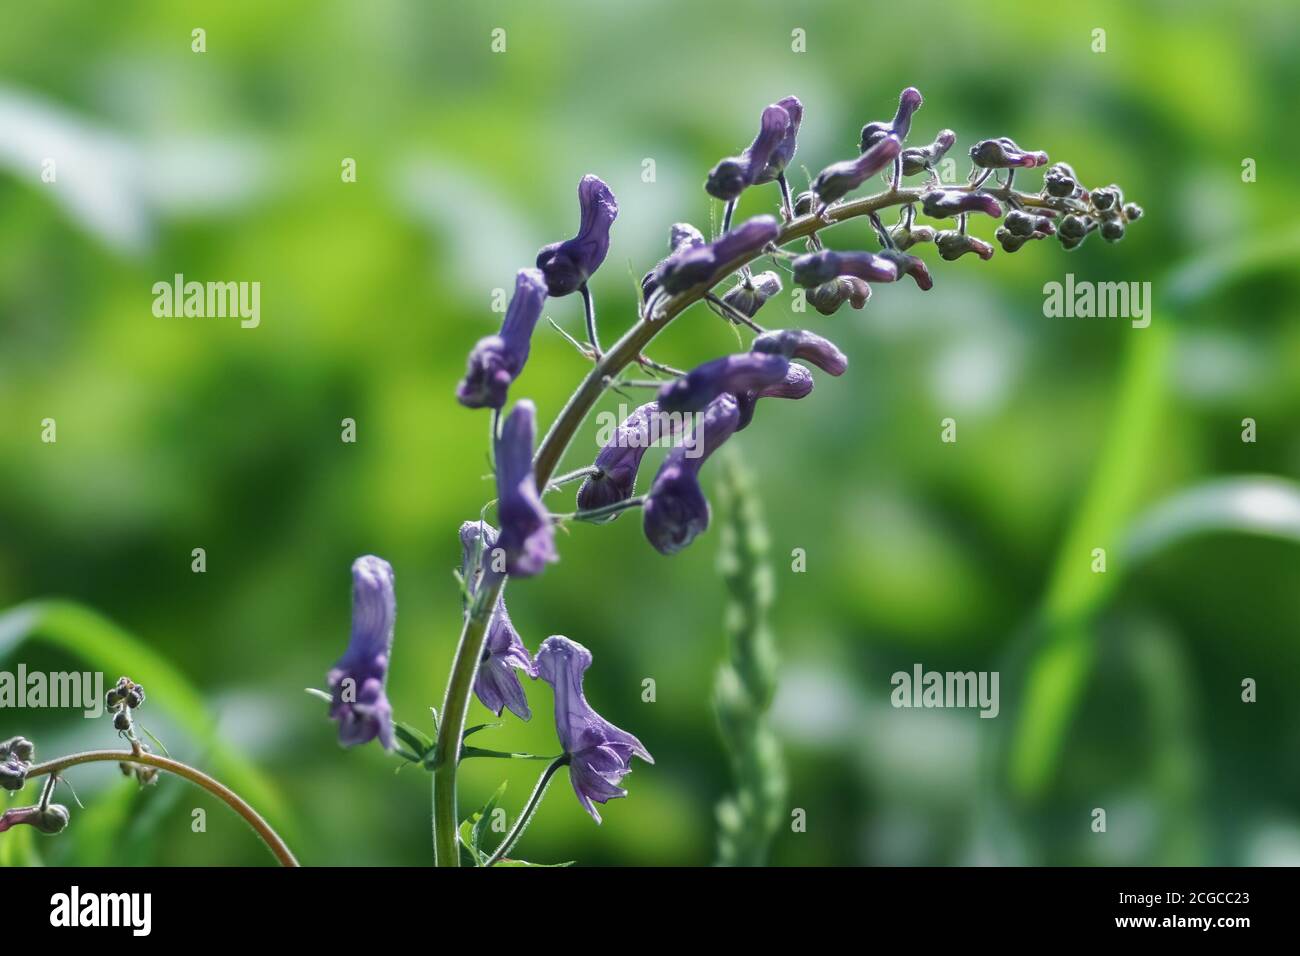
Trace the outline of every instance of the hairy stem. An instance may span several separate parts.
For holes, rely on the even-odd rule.
[[[554,774],[563,766],[567,765],[571,758],[566,754],[556,758],[543,772],[514,826],[484,864],[485,867],[494,865],[511,849],[522,835],[539,805]]]
[[[172,759],[144,752],[102,750],[77,753],[31,766],[27,774],[29,780],[45,774],[55,775],[72,766],[95,762],[137,763],[172,773],[206,790],[223,801],[245,820],[267,846],[282,866],[298,867],[298,862],[284,841],[256,811],[232,790],[213,778],[188,765]]]

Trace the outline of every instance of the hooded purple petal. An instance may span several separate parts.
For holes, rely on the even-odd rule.
[[[738,422],[735,431],[740,431],[749,425],[752,420],[758,399],[770,397],[795,400],[804,398],[814,390],[814,378],[807,368],[795,362],[791,362],[785,378],[782,382],[759,390],[753,390],[737,396],[738,410]]]
[[[830,281],[818,284],[807,290],[806,299],[823,315],[833,315],[847,300],[855,310],[861,310],[872,295],[870,284],[855,276],[838,276]]]
[[[740,406],[732,394],[721,394],[710,403],[689,441],[674,448],[665,458],[656,476],[644,505],[643,526],[647,539],[661,554],[670,555],[683,549],[708,527],[711,512],[699,484],[698,473],[706,459],[736,431],[740,424]]]
[[[833,164],[824,169],[813,181],[811,189],[825,205],[841,198],[889,165],[900,153],[901,145],[898,139],[887,134],[857,158]]]
[[[1002,214],[1001,207],[995,198],[985,193],[938,189],[926,192],[921,196],[923,214],[935,218],[946,218],[965,213],[983,213],[995,218],[1000,218]]]
[[[652,764],[654,759],[636,737],[614,726],[594,711],[586,700],[583,685],[584,675],[593,658],[585,647],[562,636],[553,636],[546,639],[539,648],[535,664],[537,675],[554,688],[556,728],[563,752],[570,757],[570,778],[579,802],[599,824],[601,818],[594,804],[625,796],[627,792],[618,785],[631,769],[630,760],[634,755]]]
[[[632,498],[640,463],[647,449],[656,443],[675,440],[681,432],[682,416],[661,412],[657,402],[652,401],[639,406],[616,428],[614,433],[598,454],[593,464],[598,471],[584,480],[577,494],[578,510],[593,510]],[[619,513],[613,513],[607,520],[613,520]]]
[[[1011,138],[1003,138],[982,140],[970,148],[970,157],[975,165],[985,169],[998,168],[1032,168],[1048,164],[1048,154],[1041,151],[1023,151]]]
[[[847,368],[848,360],[842,351],[830,341],[810,331],[795,329],[769,331],[756,337],[751,344],[752,351],[781,355],[788,359],[795,358],[804,359],[831,375],[836,376],[842,375]]]
[[[352,565],[353,587],[352,631],[348,649],[326,678],[333,698],[328,716],[338,721],[340,742],[345,746],[355,746],[377,738],[385,749],[393,750],[394,742],[391,707],[386,696],[385,687],[394,629],[396,610],[393,570],[387,562],[375,556],[362,556]]]
[[[864,281],[891,282],[897,280],[898,272],[896,264],[880,254],[865,252],[839,252],[831,250],[822,250],[798,256],[792,263],[794,281],[808,289],[832,281],[841,276],[853,276]]]
[[[535,269],[522,269],[517,274],[516,287],[499,334],[483,338],[473,348],[468,359],[466,375],[457,388],[457,398],[462,405],[473,408],[489,407],[498,409],[504,406],[509,386],[522,370],[529,356],[531,335],[542,313],[546,296],[546,286],[542,273]]]
[[[504,553],[506,573],[519,578],[539,574],[547,564],[559,559],[554,547],[552,522],[537,490],[532,461],[535,426],[535,409],[532,401],[520,400],[506,418],[496,443],[496,463],[498,494],[497,511],[501,527],[497,543]]]
[[[656,270],[656,283],[670,294],[676,294],[710,279],[718,269],[739,258],[757,253],[779,236],[780,227],[775,217],[763,214],[746,221],[710,244],[699,246],[692,245],[682,247],[660,263]]]
[[[725,356],[698,366],[686,375],[663,386],[658,397],[659,409],[670,412],[696,412],[705,408],[718,396],[725,393],[741,393],[775,384],[783,380],[788,369],[788,361],[779,355],[767,355],[748,352]]]
[[[579,182],[578,193],[581,212],[579,233],[572,239],[542,247],[538,255],[536,265],[544,274],[549,294],[555,298],[573,293],[583,286],[605,260],[610,245],[610,231],[618,213],[617,201],[609,187],[596,176],[588,174]]]
[[[742,280],[722,295],[722,301],[736,311],[751,319],[767,300],[781,291],[782,285],[779,275],[772,270],[751,275],[748,284]],[[731,317],[728,311],[723,310],[724,317]]]

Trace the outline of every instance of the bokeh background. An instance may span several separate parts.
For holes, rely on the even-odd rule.
[[[1300,559],[1291,479],[1300,467],[1300,327],[1296,315],[1297,11],[1293,4],[1096,3],[1085,12],[1035,4],[421,2],[236,2],[27,5],[0,29],[0,608],[0,667],[132,673],[151,693],[141,719],[174,753],[245,787],[310,864],[428,864],[430,779],[371,746],[344,752],[308,686],[319,686],[348,639],[351,560],[372,551],[395,565],[400,611],[389,692],[401,719],[423,727],[440,701],[459,622],[457,526],[490,499],[485,418],[452,399],[468,348],[499,321],[489,302],[542,245],[573,234],[579,176],[605,177],[621,202],[612,253],[593,284],[608,341],[632,321],[638,276],[664,254],[668,224],[685,218],[708,230],[721,211],[700,188],[707,168],[750,141],[763,105],[794,92],[807,106],[793,180],[853,154],[860,125],[890,115],[903,85],[924,91],[913,139],[954,128],[960,157],[974,139],[1003,135],[1072,163],[1088,186],[1117,182],[1147,213],[1118,246],[1093,238],[1069,255],[1049,241],[988,261],[933,262],[937,288],[879,287],[865,311],[791,316],[787,297],[767,305],[767,325],[802,323],[837,340],[853,366],[800,403],[772,403],[736,442],[768,516],[777,598],[770,618],[783,661],[773,719],[788,762],[790,808],[806,811],[806,833],[781,826],[770,856],[775,864],[1131,863],[1300,863]],[[715,858],[715,805],[732,783],[709,700],[725,647],[716,530],[670,561],[652,550],[629,518],[561,536],[561,563],[509,589],[511,613],[529,646],[560,632],[591,647],[590,701],[655,753],[596,827],[558,783],[518,849],[527,859],[595,864],[707,864]],[[60,839],[0,836],[4,862],[238,864],[269,860],[238,818],[176,779],[141,792],[108,764],[71,775],[84,809]],[[891,709],[889,675],[913,666],[1001,672],[1001,715]],[[1141,331],[1118,319],[1045,319],[1042,285],[1069,272],[1079,280],[1152,282],[1153,325]],[[180,272],[192,280],[260,281],[262,323],[153,317],[151,284]],[[45,756],[113,743],[112,727],[68,711],[0,710],[0,737],[25,733]],[[564,338],[542,325],[514,397],[530,396],[548,422],[585,369]],[[733,333],[702,307],[679,319],[651,354],[685,366],[736,347]],[[507,777],[510,813],[523,804],[538,764],[467,761],[461,803],[470,810]],[[536,717],[481,733],[481,746],[555,752],[549,688],[530,686]],[[550,302],[547,314],[571,333],[582,328],[577,297]],[[861,220],[832,232],[835,246],[871,244]],[[741,215],[774,210],[772,186],[746,196]],[[593,423],[564,464],[579,468],[595,453]],[[941,418],[958,420],[958,443],[939,442]],[[1108,548],[1107,575],[1091,574],[1093,547]],[[357,420],[357,443],[340,442],[342,418]],[[57,183],[40,181],[44,157],[57,158]],[[45,417],[57,419],[58,443],[40,442]],[[207,549],[207,573],[190,572],[194,547]],[[1258,703],[1240,701],[1246,677],[1259,681]],[[343,158],[357,160],[357,183],[340,182]],[[207,832],[191,831],[193,808],[208,809]],[[1090,830],[1095,807],[1107,809],[1107,834]],[[790,570],[792,549],[806,549],[807,572]],[[191,52],[193,28],[206,29],[206,53]],[[1245,417],[1257,420],[1258,441],[1240,440]]]

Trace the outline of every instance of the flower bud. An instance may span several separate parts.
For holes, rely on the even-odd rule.
[[[896,138],[886,135],[855,159],[836,163],[824,169],[813,181],[812,189],[822,203],[828,204],[841,198],[886,167],[899,155],[902,146]]]
[[[24,762],[30,762],[34,756],[34,744],[29,740],[21,736],[16,736],[0,743],[0,760],[13,756]]]
[[[970,150],[970,157],[975,165],[985,169],[1002,168],[1032,168],[1046,164],[1049,158],[1045,152],[1024,151],[1010,138],[1003,137],[996,139],[986,139],[975,144]]]
[[[657,396],[659,409],[666,412],[697,412],[705,409],[715,398],[725,393],[739,394],[779,383],[785,378],[789,363],[783,356],[746,352],[722,357],[696,367],[687,374],[664,385]]]
[[[944,157],[955,142],[955,134],[952,130],[946,129],[940,132],[933,143],[923,147],[908,148],[901,153],[903,175],[910,176],[929,170]]]
[[[113,722],[114,726],[118,731],[125,732],[130,730],[132,726],[131,718],[128,711],[124,710],[120,710],[115,713]]]
[[[1074,215],[1067,215],[1061,221],[1058,228],[1058,232],[1063,242],[1067,240],[1072,241],[1080,241],[1086,236],[1088,229],[1085,219]]]
[[[610,230],[618,214],[617,200],[609,187],[596,176],[588,174],[581,179],[578,189],[580,208],[580,228],[575,238],[543,247],[537,256],[536,265],[544,275],[548,294],[553,297],[560,297],[573,293],[582,287],[603,262],[608,252],[610,241]]]
[[[923,99],[919,91],[914,87],[908,87],[901,92],[896,113],[892,121],[887,123],[879,121],[866,124],[861,131],[860,144],[860,151],[864,153],[875,146],[887,136],[892,136],[901,142],[906,140],[910,130],[913,115],[923,103]]]
[[[69,812],[66,806],[59,804],[50,804],[42,810],[38,810],[30,822],[32,826],[40,832],[49,835],[55,835],[63,831],[69,824]]]
[[[937,189],[928,191],[921,196],[923,214],[932,218],[946,218],[965,213],[981,212],[995,218],[1001,218],[1002,208],[994,197],[982,192]]]
[[[739,197],[748,184],[748,168],[739,157],[729,157],[723,159],[710,170],[706,178],[705,189],[708,194],[723,201],[730,201]]]
[[[742,281],[727,291],[722,297],[722,301],[744,316],[752,318],[767,300],[781,291],[782,283],[777,273],[773,271],[766,271],[752,276],[749,285]],[[731,318],[725,311],[723,316]]]
[[[1113,209],[1119,209],[1123,202],[1122,192],[1117,185],[1112,185],[1091,191],[1091,203],[1096,210],[1104,212]]]
[[[830,341],[814,333],[797,329],[786,329],[766,332],[756,337],[751,344],[752,351],[783,356],[787,359],[799,358],[809,362],[834,377],[841,375],[847,370],[848,360],[842,351]]]
[[[1143,209],[1140,205],[1131,202],[1124,205],[1123,212],[1125,217],[1128,222],[1134,222],[1141,218],[1143,214]]]
[[[975,252],[983,261],[992,258],[994,250],[990,244],[971,236],[952,230],[945,230],[936,235],[936,245],[942,258],[947,261],[954,261],[966,253]]]
[[[11,754],[0,763],[0,789],[11,791],[19,791],[25,786],[27,773],[30,768],[30,763],[19,759],[15,754]]]
[[[893,282],[898,278],[898,269],[894,263],[880,255],[868,252],[839,252],[831,250],[821,250],[799,256],[792,263],[793,276],[796,283],[807,288],[817,286],[844,275],[855,276],[865,281]]]
[[[909,226],[899,223],[890,230],[890,236],[898,250],[903,251],[919,243],[933,242],[936,232],[931,226],[916,224]]]
[[[862,309],[871,297],[871,287],[867,282],[854,276],[839,276],[831,281],[814,286],[807,291],[806,298],[821,315],[833,315],[846,301],[856,310]]]
[[[1116,242],[1123,238],[1125,231],[1125,224],[1121,219],[1116,218],[1103,221],[1100,227],[1100,232],[1103,239],[1108,242]]]
[[[1075,195],[1078,189],[1077,179],[1072,168],[1067,163],[1055,163],[1044,173],[1044,189],[1049,195],[1059,198],[1067,198]]]
[[[884,258],[894,263],[899,275],[905,274],[912,277],[921,291],[929,291],[933,286],[933,280],[924,260],[895,249],[885,249],[879,254]]]
[[[125,702],[129,708],[134,709],[142,705],[145,699],[145,693],[143,687],[137,684],[126,694]]]
[[[793,201],[793,211],[796,216],[802,216],[807,215],[812,211],[815,195],[810,189],[797,194]]]

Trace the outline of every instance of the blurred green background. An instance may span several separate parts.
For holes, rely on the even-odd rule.
[[[932,262],[937,288],[879,287],[865,311],[791,316],[785,296],[763,312],[768,327],[798,322],[836,339],[853,365],[801,403],[770,403],[737,441],[769,516],[777,596],[772,622],[784,662],[773,716],[789,762],[789,806],[807,811],[807,833],[778,832],[773,863],[1300,863],[1300,548],[1277,535],[1177,534],[1140,564],[1125,562],[1123,542],[1150,506],[1210,478],[1295,474],[1300,466],[1300,324],[1296,320],[1297,11],[1293,4],[1095,3],[1083,15],[1055,5],[583,3],[238,2],[28,5],[0,31],[0,607],[27,606],[0,624],[1,669],[99,669],[142,679],[151,694],[141,719],[178,756],[245,783],[307,864],[428,864],[430,779],[370,747],[344,752],[307,686],[318,686],[348,640],[351,560],[370,551],[393,562],[400,606],[389,691],[400,718],[423,727],[441,698],[459,623],[457,527],[489,498],[485,416],[453,401],[469,346],[500,322],[489,301],[545,243],[573,235],[579,176],[597,172],[620,198],[611,256],[593,283],[607,341],[633,319],[636,279],[664,254],[668,224],[685,218],[707,230],[721,212],[700,188],[707,168],[749,142],[763,105],[794,92],[807,108],[792,181],[855,153],[859,126],[890,115],[903,85],[924,91],[912,141],[954,128],[959,158],[976,138],[1005,135],[1071,163],[1090,187],[1117,181],[1147,215],[1114,247],[1094,237],[1070,255],[1049,241],[988,261]],[[518,849],[527,859],[595,864],[704,864],[714,859],[714,805],[731,784],[709,699],[724,648],[716,529],[671,561],[653,552],[629,518],[560,536],[561,563],[508,589],[512,616],[529,646],[562,632],[594,651],[588,698],[653,752],[597,828],[558,782]],[[72,773],[84,809],[60,839],[0,836],[0,860],[69,863],[236,864],[269,860],[241,821],[174,778],[140,793],[109,764]],[[912,668],[1001,671],[1001,715],[891,709],[889,674]],[[191,280],[260,281],[262,323],[153,317],[151,284],[180,272]],[[1113,319],[1045,319],[1042,286],[1072,271],[1079,280],[1152,282],[1152,328]],[[548,422],[585,369],[574,350],[544,324],[512,398],[531,396]],[[33,736],[42,756],[113,744],[112,727],[69,712],[2,710],[0,734]],[[655,359],[687,366],[736,347],[733,333],[697,307],[654,344]],[[480,746],[555,752],[549,688],[529,686],[536,717],[481,733]],[[482,802],[506,773],[511,815],[524,801],[538,764],[467,761],[461,806]],[[580,301],[552,300],[546,314],[578,334]],[[873,244],[861,219],[831,232],[836,246]],[[774,186],[746,195],[741,215],[775,210]],[[592,421],[564,465],[586,465],[596,450]],[[25,603],[59,597],[96,610],[122,634],[73,609]],[[1094,546],[1111,554],[1105,581],[1088,570]],[[1284,491],[1267,506],[1266,525],[1292,507]],[[958,443],[939,442],[940,419],[958,420]],[[1244,677],[1259,680],[1259,703],[1240,702]],[[192,808],[209,809],[207,833],[191,832]],[[1107,808],[1108,833],[1090,832],[1094,807]],[[358,442],[340,442],[342,418],[356,418]],[[194,547],[207,549],[207,573],[190,573]],[[339,181],[343,158],[356,158],[357,183]],[[57,419],[58,443],[40,442],[44,418]],[[1258,420],[1258,442],[1240,441],[1244,417]],[[40,181],[44,157],[57,158],[57,183]],[[791,549],[807,550],[807,572],[790,571]],[[190,52],[193,27],[206,29],[206,53]],[[807,53],[791,52],[793,29],[806,30]],[[1258,182],[1242,183],[1244,158],[1257,161]],[[656,679],[657,701],[641,701],[643,678]]]

